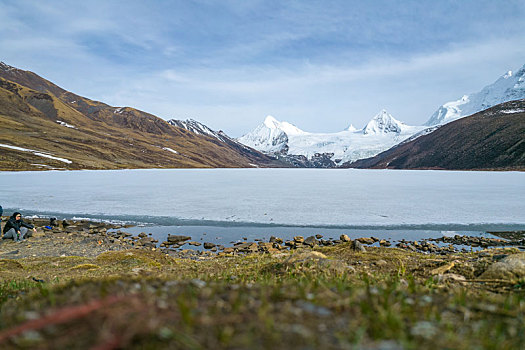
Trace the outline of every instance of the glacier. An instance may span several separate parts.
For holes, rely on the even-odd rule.
[[[337,167],[346,165],[360,159],[372,157],[398,144],[435,131],[441,125],[476,113],[501,103],[525,98],[525,65],[515,73],[509,71],[503,75],[492,84],[484,87],[481,91],[464,96],[456,101],[447,102],[436,111],[423,126],[413,126],[407,125],[397,120],[385,110],[380,111],[363,129],[357,129],[352,125],[340,132],[332,133],[318,133],[306,132],[287,122],[281,122],[269,115],[264,121],[252,131],[237,139],[241,143],[267,154],[276,156],[295,165],[311,167]],[[297,161],[297,157],[303,157],[303,161]]]
[[[481,111],[501,103],[525,98],[525,65],[516,72],[509,71],[503,75],[493,83],[484,87],[481,91],[472,94],[466,95],[455,101],[448,102],[439,107],[425,124],[428,126],[441,125]]]
[[[409,126],[397,120],[385,110],[382,110],[361,129],[357,129],[352,125],[342,131],[334,133],[315,133],[303,131],[296,126],[286,122],[281,122],[271,116],[266,117],[263,123],[258,126],[251,132],[239,138],[239,142],[265,153],[276,155],[284,155],[303,156],[310,159],[321,154],[327,155],[336,166],[364,158],[371,157],[386,150],[425,129],[425,126]]]

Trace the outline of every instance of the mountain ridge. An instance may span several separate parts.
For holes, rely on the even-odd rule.
[[[424,129],[424,127],[407,125],[397,120],[384,109],[376,115],[361,129],[357,129],[352,125],[344,130],[334,133],[317,133],[307,132],[288,122],[281,122],[270,116],[266,117],[263,123],[259,125],[252,131],[237,139],[241,143],[267,154],[275,156],[292,164],[309,167],[337,167],[350,162],[375,155],[389,148]]]
[[[88,99],[67,91],[32,72],[21,70],[3,63],[0,66],[0,148],[0,170],[87,169],[227,167],[282,166],[280,162],[247,147],[233,146],[225,142],[221,142],[208,135],[199,135],[185,129],[171,125],[166,121],[151,114],[129,107],[114,107],[101,102]],[[64,162],[57,159],[70,161]]]
[[[481,111],[501,103],[525,98],[525,65],[524,65],[514,73],[509,71],[502,75],[493,83],[486,86],[476,93],[468,94],[455,101],[448,102],[439,107],[424,125],[430,126],[444,124]]]
[[[435,126],[436,130],[412,140],[408,140],[371,158],[360,160],[346,166],[355,168],[394,169],[435,169],[458,170],[525,170],[525,99],[499,104],[470,116],[458,119],[447,124]]]

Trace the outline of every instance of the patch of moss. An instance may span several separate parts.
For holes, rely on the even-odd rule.
[[[5,259],[0,259],[0,270],[8,270],[19,269],[23,269],[23,265],[19,262],[15,260]]]
[[[124,251],[113,251],[100,254],[96,259],[96,261],[103,265],[108,265],[129,267],[142,266],[160,268],[163,266],[169,266],[175,263],[173,259],[163,254],[157,252],[145,250],[126,250]]]
[[[79,264],[81,265],[77,265],[71,268],[71,270],[87,270],[96,269],[100,269],[100,266],[93,264]]]

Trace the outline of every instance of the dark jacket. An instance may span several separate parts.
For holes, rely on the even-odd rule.
[[[25,223],[23,220],[16,220],[16,215],[21,214],[19,213],[14,213],[8,220],[5,225],[3,231],[4,234],[12,228],[16,229],[14,230],[18,232],[19,232],[21,227],[25,227],[29,229],[33,229],[34,227],[33,225]]]

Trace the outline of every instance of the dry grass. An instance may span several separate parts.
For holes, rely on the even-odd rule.
[[[71,164],[36,156],[30,153],[0,148],[0,170],[41,170],[47,168],[33,164],[43,164],[49,167],[65,169],[112,169],[135,168],[199,168],[222,167],[251,167],[250,163],[273,165],[273,160],[257,152],[246,152],[210,137],[200,135],[169,125],[166,121],[141,111],[129,107],[118,111],[113,107],[62,91],[45,80],[35,75],[31,81],[22,81],[29,86],[45,86],[46,92],[38,92],[29,87],[10,82],[0,77],[0,143],[46,152],[54,156],[71,160]],[[58,124],[57,119],[76,127],[70,128]],[[162,148],[167,147],[179,151],[178,155]]]
[[[2,309],[0,329],[0,344],[6,348],[88,348],[96,346],[103,348],[328,348],[376,348],[388,345],[403,348],[518,348],[524,345],[524,318],[523,285],[502,281],[496,283],[440,281],[431,271],[454,260],[453,273],[470,272],[473,278],[482,264],[488,265],[489,258],[476,253],[451,256],[435,256],[383,248],[370,249],[366,254],[350,250],[348,244],[335,247],[318,249],[319,254],[314,255],[309,251],[279,254],[275,256],[260,254],[218,257],[210,260],[196,261],[174,259],[157,252],[139,250],[104,253],[96,258],[40,258],[0,261]]]

